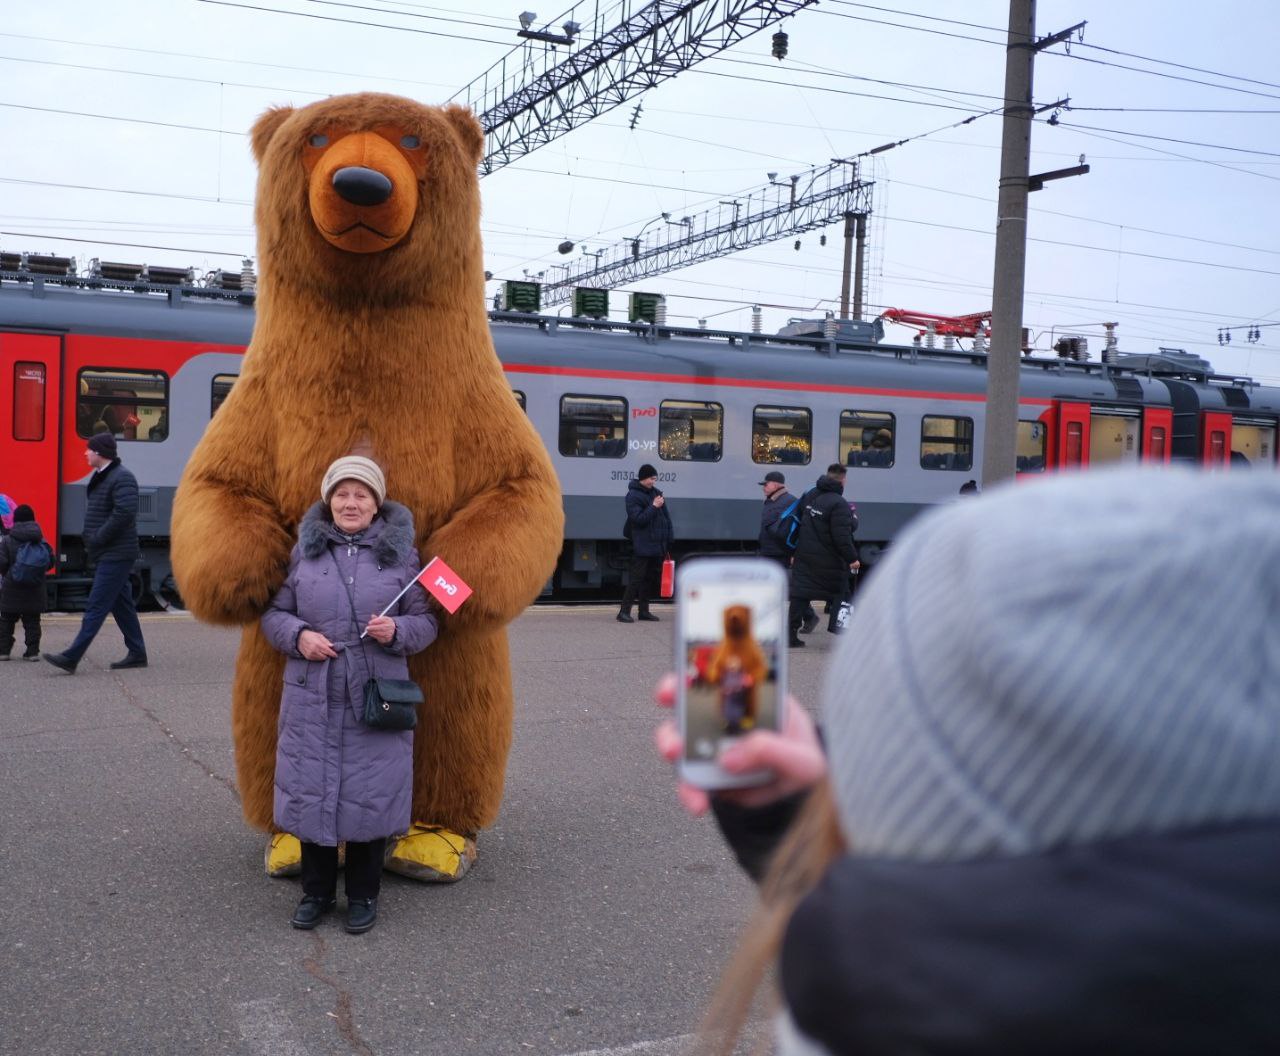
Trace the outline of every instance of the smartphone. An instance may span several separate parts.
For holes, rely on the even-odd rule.
[[[722,751],[736,739],[756,729],[781,730],[786,691],[788,579],[779,563],[759,557],[694,558],[679,565],[676,577],[676,629],[677,715],[684,746],[679,768],[682,779],[703,789],[724,789],[764,784],[773,777],[768,771],[728,774],[717,763]]]

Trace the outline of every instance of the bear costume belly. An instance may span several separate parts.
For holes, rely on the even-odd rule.
[[[253,126],[252,141],[260,172],[255,210],[261,275],[255,328],[238,381],[191,457],[174,500],[171,559],[182,596],[195,615],[208,622],[245,625],[233,684],[232,727],[243,812],[251,825],[271,831],[277,715],[285,659],[264,640],[256,621],[283,580],[299,521],[318,496],[321,475],[332,460],[354,452],[375,459],[385,471],[389,496],[412,510],[422,559],[440,555],[475,592],[455,616],[440,614],[440,638],[409,665],[426,698],[415,737],[413,819],[469,836],[494,821],[501,801],[513,706],[505,626],[535,598],[552,572],[562,544],[563,516],[559,485],[544,446],[516,403],[493,348],[486,316],[476,168],[484,137],[471,111],[459,106],[437,108],[389,95],[363,94],[328,99],[301,109],[271,109]]]

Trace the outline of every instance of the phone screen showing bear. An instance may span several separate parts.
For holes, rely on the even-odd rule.
[[[695,586],[682,593],[684,639],[682,651],[685,663],[685,757],[691,762],[714,762],[726,740],[760,728],[778,728],[778,655],[784,646],[785,600],[777,586],[768,582],[725,582]]]

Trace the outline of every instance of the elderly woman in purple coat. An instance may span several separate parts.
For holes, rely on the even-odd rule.
[[[386,500],[386,481],[378,464],[357,455],[336,460],[324,474],[320,501],[303,517],[286,580],[260,621],[266,638],[287,658],[279,717],[274,810],[274,823],[302,841],[302,899],[290,922],[298,929],[312,929],[335,903],[339,843],[346,843],[347,932],[365,932],[375,924],[386,838],[405,832],[410,825],[413,731],[374,730],[362,724],[363,688],[368,678],[409,678],[406,657],[427,647],[437,635],[424,591],[410,588],[386,616],[378,616],[419,571],[412,516],[405,506]]]

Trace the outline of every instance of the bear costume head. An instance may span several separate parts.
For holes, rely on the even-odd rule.
[[[373,92],[326,99],[300,109],[280,107],[267,110],[251,129],[252,148],[260,169],[255,209],[262,280],[259,298],[268,302],[280,286],[333,301],[387,307],[428,298],[470,297],[483,303],[483,273],[479,229],[480,199],[476,172],[485,137],[471,110],[461,106],[429,107],[401,97]]]

